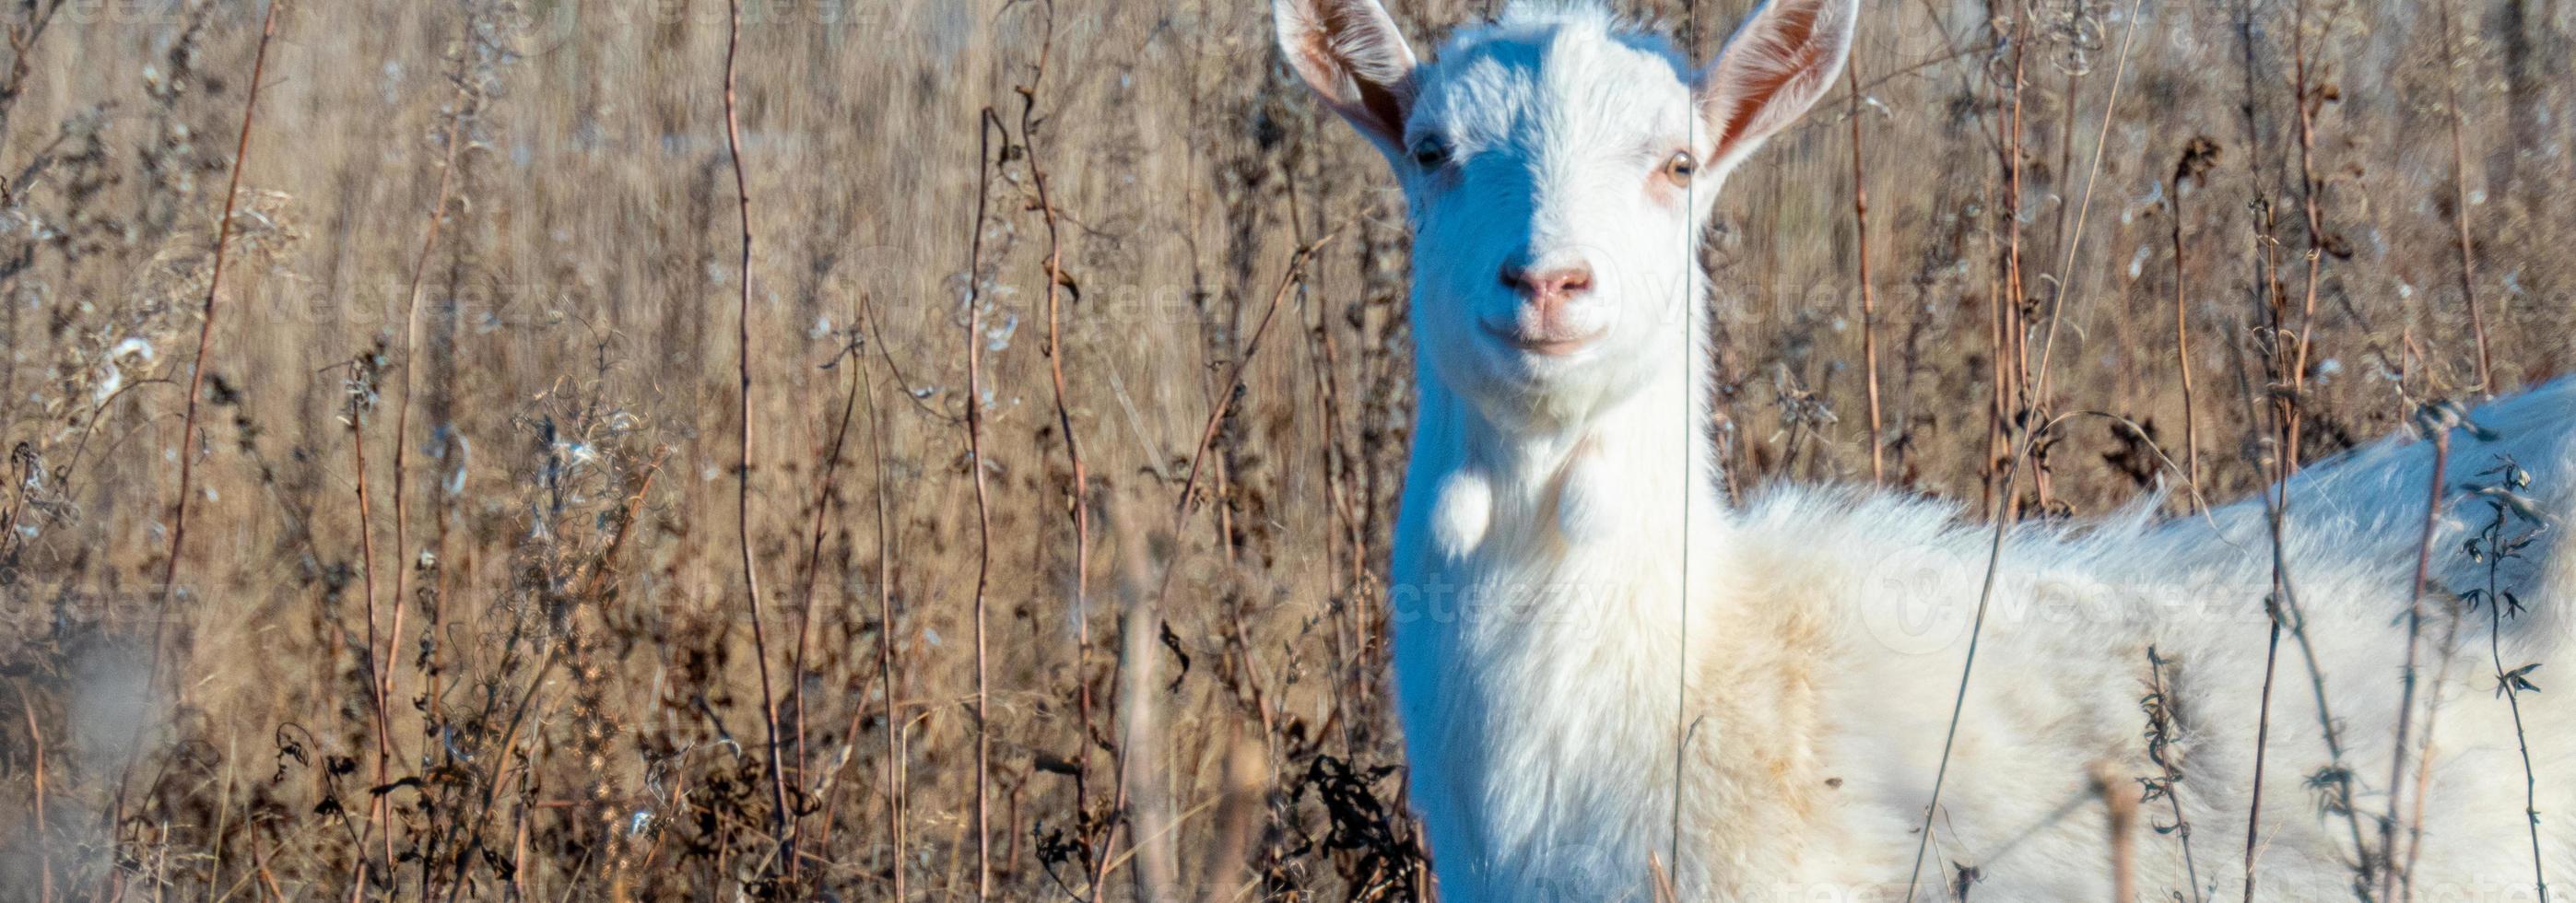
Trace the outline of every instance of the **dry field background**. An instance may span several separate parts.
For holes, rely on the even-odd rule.
[[[1261,2],[752,2],[739,28],[740,163],[749,187],[750,497],[737,512],[741,234],[723,96],[729,16],[716,0],[282,2],[256,107],[208,343],[198,345],[265,5],[231,0],[12,0],[0,74],[0,446],[0,899],[476,898],[971,897],[985,857],[996,897],[1036,900],[1176,887],[1183,899],[1404,899],[1426,892],[1385,691],[1385,556],[1411,396],[1401,204],[1374,155],[1284,76]],[[2524,0],[1868,1],[1855,102],[1839,93],[1731,180],[1708,254],[1722,290],[1723,441],[1734,492],[1779,479],[1869,481],[1875,444],[1891,484],[2029,518],[2099,513],[2191,471],[2211,497],[2240,495],[2277,468],[2276,411],[2297,409],[2302,461],[2396,428],[2416,400],[2521,385],[2568,369],[2576,320],[2568,5]],[[2015,421],[2102,411],[2147,424],[2175,467],[2106,419],[2050,431],[2040,480],[1996,498],[1997,440]],[[1616,0],[1707,55],[1750,3]],[[1417,43],[1491,12],[1483,3],[1391,3]],[[1854,175],[1866,178],[1873,319],[1863,316]],[[182,441],[193,365],[203,364],[198,444]],[[170,561],[183,454],[191,456],[183,549]],[[2047,334],[2062,342],[2043,387],[2028,362]],[[755,612],[740,563],[738,512],[759,577]],[[1869,332],[1883,401],[1871,417]]]

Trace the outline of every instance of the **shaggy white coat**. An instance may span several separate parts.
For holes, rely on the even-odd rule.
[[[1421,66],[1376,0],[1275,0],[1282,49],[1311,87],[1385,153],[1405,191],[1416,233],[1413,304],[1421,396],[1391,571],[1396,678],[1410,764],[1410,801],[1424,819],[1446,901],[1650,899],[1650,858],[1669,871],[1683,899],[1833,900],[1901,897],[1932,790],[1994,534],[1946,503],[1838,488],[1775,486],[1738,511],[1719,502],[1708,434],[1708,286],[1694,249],[1724,174],[1835,82],[1857,10],[1851,0],[1774,0],[1704,73],[1594,7],[1513,6],[1497,23],[1461,32]],[[2240,894],[2274,551],[2260,499],[2187,520],[2154,521],[2150,502],[2106,521],[2008,531],[1923,878],[1926,899],[1946,896],[1961,867],[1974,868],[1973,900],[2097,900],[2109,894],[2109,849],[2090,773],[2161,779],[2143,738],[2154,649],[2176,735],[2167,748],[2188,833],[2141,831],[2136,853],[2144,896],[2228,899]],[[2350,898],[2357,850],[2350,820],[2321,810],[2311,778],[2329,767],[2315,673],[2340,734],[2364,844],[2375,850],[2387,806],[2408,602],[2428,483],[2431,446],[2398,437],[2294,479],[2283,554],[2306,629],[2283,639],[2272,706],[2258,859],[2268,899]],[[2479,611],[2439,650],[2440,619],[2428,623],[2413,731],[2434,757],[2414,880],[2420,900],[2533,898],[2520,757]],[[2546,663],[2522,698],[2541,795],[2543,853],[2553,877],[2576,882],[2576,729],[2560,679],[2576,570],[2550,530],[2499,577],[2530,611],[2504,623],[2504,664]],[[2467,484],[2508,454],[2534,477],[2527,494],[2551,517],[2576,512],[2576,380],[2563,380],[2475,411],[2494,441],[2457,433],[2449,483]],[[1531,316],[1495,274],[1500,266],[1581,264],[1596,271],[1595,287],[1568,315],[1600,338],[1569,356],[1533,354],[1502,340]],[[2488,573],[2461,546],[2492,510],[2454,488],[2434,546],[2438,586],[2484,587]],[[1685,187],[1663,175],[1676,150],[1703,162]],[[2170,829],[2173,803],[2154,799],[2143,814]]]

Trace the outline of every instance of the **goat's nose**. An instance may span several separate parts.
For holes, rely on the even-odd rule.
[[[1540,270],[1506,264],[1499,273],[1500,281],[1543,314],[1550,314],[1569,300],[1590,290],[1593,283],[1593,273],[1588,264],[1577,264]]]

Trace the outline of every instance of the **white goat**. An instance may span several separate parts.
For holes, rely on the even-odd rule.
[[[1279,41],[1295,71],[1388,158],[1410,204],[1419,408],[1392,567],[1395,673],[1410,762],[1410,800],[1425,822],[1446,900],[1646,899],[1656,859],[1685,899],[1879,899],[1910,881],[1995,535],[1938,502],[1787,486],[1739,511],[1718,501],[1709,436],[1707,285],[1694,251],[1720,182],[1836,81],[1857,19],[1857,0],[1771,0],[1706,71],[1694,71],[1662,38],[1629,30],[1595,7],[1513,7],[1491,25],[1462,31],[1421,66],[1377,0],[1273,0]],[[2167,827],[2177,806],[2189,832],[2139,833],[2135,867],[2146,897],[2198,899],[2239,895],[2265,669],[2274,545],[2260,501],[2170,523],[2135,513],[2079,527],[2022,526],[2006,534],[1921,883],[1942,896],[1973,866],[1976,899],[2075,900],[2110,894],[2109,850],[2087,773],[2177,781],[2144,811]],[[2428,444],[2394,438],[2295,479],[2282,554],[2306,628],[2285,635],[2271,705],[2257,861],[2271,899],[2350,897],[2378,851],[2392,783],[2408,607],[2431,464]],[[2534,890],[2521,758],[2479,610],[2424,633],[2408,756],[2432,755],[2420,798],[2411,761],[2397,780],[2400,850],[2413,845],[2412,800],[2424,801],[2420,849],[2397,858],[2427,899],[2522,899]],[[2576,499],[2576,379],[2477,410],[2494,440],[2458,433],[2449,472],[2456,488],[2508,454],[2533,475],[2539,509],[2563,517]],[[2547,531],[2497,578],[2530,610],[2502,622],[2502,663],[2561,662],[2576,565]],[[2544,814],[2576,813],[2576,713],[2559,691],[2520,694]],[[2485,587],[2488,570],[2459,551],[2493,509],[2455,489],[2434,548],[2437,586]],[[2576,839],[2561,816],[2541,822],[2538,856],[2555,877],[2576,879]],[[2141,700],[2156,686],[2171,722],[2161,764],[2149,758]],[[2347,786],[2353,814],[2320,810]]]

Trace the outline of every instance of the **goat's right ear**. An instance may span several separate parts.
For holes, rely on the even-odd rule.
[[[1404,124],[1413,102],[1415,57],[1393,20],[1377,0],[1273,0],[1276,37],[1287,60],[1319,98],[1391,157],[1401,158]]]

